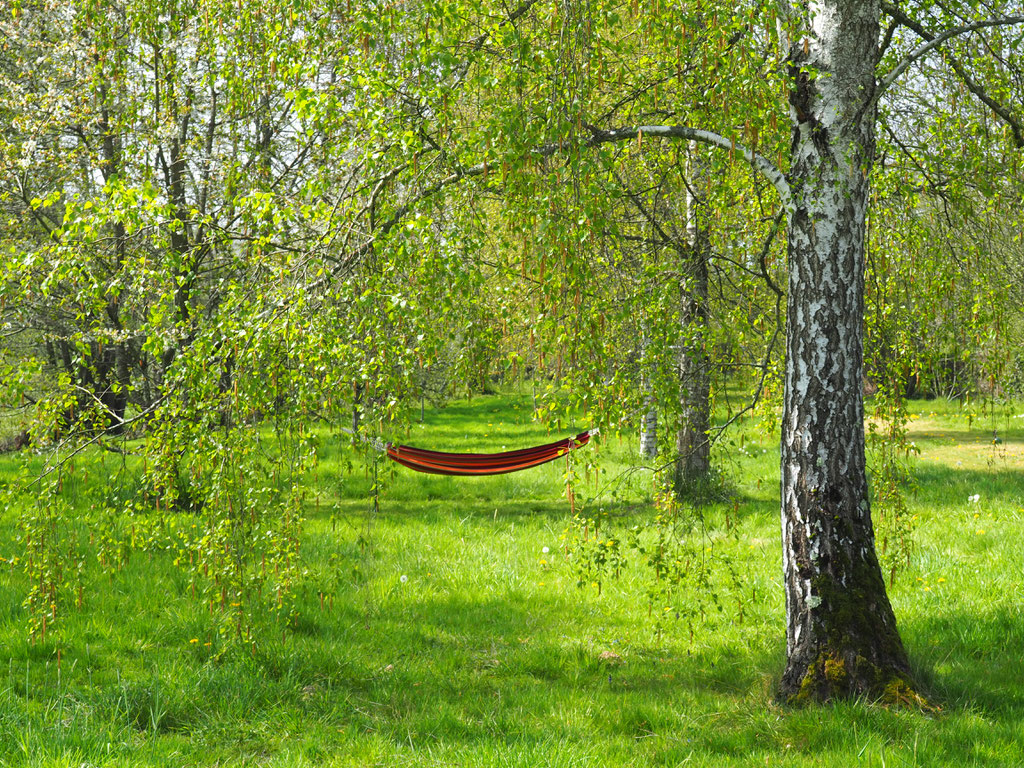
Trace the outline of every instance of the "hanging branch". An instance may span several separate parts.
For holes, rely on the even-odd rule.
[[[714,132],[682,126],[655,125],[603,130],[591,127],[591,136],[583,140],[552,143],[528,152],[525,157],[529,159],[543,159],[574,150],[595,148],[602,145],[638,139],[644,136],[695,141],[740,154],[756,170],[766,177],[776,189],[782,200],[783,208],[788,211],[792,205],[789,185],[782,171],[773,163],[762,155],[741,144]],[[371,236],[351,251],[338,259],[335,274],[352,265],[371,252],[377,240],[403,222],[415,206],[468,179],[487,175],[494,167],[493,163],[484,161],[471,166],[459,168],[447,176],[435,182],[395,210],[389,218],[379,223]],[[327,282],[326,276],[309,287],[313,291]]]
[[[1000,26],[1024,25],[1024,16],[1012,16],[995,19],[980,20],[949,29],[937,35],[928,32],[925,28],[894,5],[883,0],[881,7],[885,13],[917,34],[924,42],[904,57],[879,83],[870,103],[874,104],[912,64],[953,38],[983,29]],[[1016,147],[1024,149],[1024,126],[1009,109],[990,96],[981,84],[974,80],[955,56],[947,55],[948,60],[952,68],[971,92],[1002,119],[1012,130]]]

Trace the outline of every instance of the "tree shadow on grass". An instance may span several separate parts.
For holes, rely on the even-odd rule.
[[[472,520],[477,523],[492,521],[497,525],[506,526],[509,521],[536,520],[562,525],[572,516],[572,508],[567,501],[560,502],[542,498],[513,500],[438,499],[426,501],[401,500],[384,498],[379,501],[379,509],[373,513],[375,520],[385,518],[393,522],[414,521],[418,524],[450,524],[453,520],[460,521]],[[322,506],[318,509],[307,505],[306,514],[307,519],[327,520],[338,515],[353,523],[364,522],[373,503],[372,499],[340,503],[333,509]],[[624,523],[647,515],[651,507],[640,503],[619,501],[600,505],[601,509],[608,517]]]
[[[1024,495],[1024,475],[1018,470],[992,468],[984,470],[958,468],[945,465],[927,465],[917,464],[914,468],[914,476],[918,491],[910,497],[918,502],[932,507],[968,509],[969,503],[968,497],[978,493],[984,502],[996,500],[1007,504],[1020,503]]]
[[[919,739],[919,758],[945,764],[1003,765],[1016,746],[1024,719],[1024,684],[1020,661],[1024,656],[1024,630],[1009,610],[978,617],[952,611],[904,626],[911,656],[939,713],[892,709],[856,701],[790,710],[773,705],[774,688],[782,661],[781,642],[748,647],[729,639],[692,648],[672,640],[661,647],[634,642],[616,643],[615,630],[588,631],[568,598],[510,597],[431,596],[368,616],[351,606],[341,626],[362,625],[341,640],[325,627],[321,642],[346,647],[345,662],[332,679],[335,694],[310,703],[321,716],[371,731],[400,744],[478,745],[499,739],[504,743],[585,742],[588,738],[642,740],[659,737],[677,745],[664,748],[668,755],[682,742],[709,758],[743,759],[744,754],[780,753],[790,745],[813,766],[822,754],[849,754],[870,743],[891,749]],[[339,660],[323,645],[321,653],[306,653],[303,674],[313,679]],[[977,627],[974,633],[964,634],[964,625]],[[990,754],[978,745],[996,744]]]
[[[439,597],[418,601],[404,618],[375,617],[367,633],[385,633],[402,652],[361,679],[361,695],[387,701],[392,720],[376,718],[373,724],[379,731],[393,729],[399,741],[439,717],[447,724],[446,737],[469,741],[496,737],[544,740],[563,711],[578,707],[592,712],[584,718],[591,727],[617,736],[690,729],[686,713],[701,709],[731,713],[729,728],[741,743],[756,744],[760,724],[739,722],[746,707],[769,707],[781,662],[781,647],[771,644],[758,648],[740,647],[730,642],[690,649],[677,642],[665,647],[614,644],[614,632],[598,639],[593,633],[566,632],[567,624],[556,618],[570,610],[565,600],[532,598],[519,604],[498,598],[478,599]],[[910,653],[939,714],[906,712],[858,703],[782,713],[795,722],[781,727],[780,739],[801,728],[800,721],[816,717],[820,733],[805,737],[807,746],[844,743],[847,717],[855,710],[864,733],[893,744],[908,722],[925,733],[922,751],[954,759],[966,755],[977,765],[1001,765],[1020,738],[1024,721],[1024,622],[1011,610],[1003,609],[979,616],[951,610],[903,627]],[[734,750],[737,742],[705,734],[704,748]],[[989,740],[1003,745],[989,756],[976,746]]]
[[[510,738],[543,741],[567,718],[576,727],[608,728],[613,732],[671,727],[696,699],[718,696],[734,701],[764,687],[763,669],[776,661],[772,656],[719,647],[688,651],[676,642],[667,648],[619,643],[611,630],[598,639],[593,632],[578,633],[579,623],[563,618],[574,610],[570,599],[532,597],[528,600],[439,596],[365,612],[350,604],[330,622],[333,628],[345,627],[344,637],[333,637],[335,629],[325,626],[300,659],[304,676],[313,680],[328,674],[345,701],[357,704],[355,708],[331,709],[328,696],[319,704],[321,711],[378,733],[388,733],[400,743],[427,737],[440,727],[447,740],[472,741]],[[327,649],[344,648],[342,659]]]
[[[1001,607],[981,613],[948,608],[924,618],[906,622],[902,631],[915,672],[933,703],[940,709],[936,719],[950,726],[936,730],[933,738],[938,748],[950,755],[970,755],[972,764],[998,766],[1022,763],[1008,763],[1005,750],[1016,745],[1018,760],[1024,760],[1024,622],[1021,612]]]
[[[1024,723],[1024,617],[1017,611],[1000,608],[980,615],[957,610],[950,610],[908,623],[904,631],[909,652],[938,704],[945,709],[975,709],[992,719],[1009,719],[1017,723]]]

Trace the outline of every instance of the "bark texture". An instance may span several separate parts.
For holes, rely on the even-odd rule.
[[[780,692],[788,701],[823,700],[861,695],[901,700],[914,697],[908,664],[876,556],[865,469],[862,383],[865,240],[868,181],[874,150],[875,114],[869,106],[874,89],[879,14],[877,0],[822,0],[810,6],[806,37],[790,41],[791,111],[793,130],[791,183],[793,195],[788,247],[789,267],[785,393],[782,440],[781,513],[787,624],[787,661]]]
[[[674,484],[677,495],[683,495],[696,484],[705,480],[710,472],[710,364],[705,335],[709,320],[708,299],[709,282],[708,271],[710,245],[707,203],[696,191],[706,190],[709,182],[706,166],[700,160],[696,144],[691,142],[690,153],[689,184],[686,197],[687,248],[685,258],[682,316],[683,342],[680,346],[679,370],[681,422],[676,441],[677,462],[675,470]]]

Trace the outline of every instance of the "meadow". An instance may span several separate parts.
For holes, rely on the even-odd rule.
[[[372,502],[372,470],[349,449],[346,437],[324,430],[318,437],[319,468],[310,483],[302,545],[306,581],[290,629],[272,625],[251,644],[220,634],[207,605],[191,598],[187,578],[168,552],[140,547],[115,574],[86,567],[82,606],[71,608],[45,640],[29,642],[16,506],[0,518],[0,766],[241,765],[280,766],[1024,766],[1024,406],[1007,406],[981,413],[943,401],[910,402],[913,482],[905,491],[913,528],[912,545],[889,590],[903,637],[930,706],[887,706],[861,701],[802,708],[780,705],[773,696],[785,653],[779,533],[777,435],[753,420],[740,423],[716,449],[722,487],[689,518],[692,551],[709,559],[671,594],[662,594],[638,556],[630,555],[617,580],[580,573],[574,514],[603,516],[599,536],[625,540],[629,529],[653,518],[656,498],[650,471],[627,472],[637,448],[633,437],[606,434],[579,453],[572,505],[566,496],[563,462],[489,479],[423,476],[381,462],[379,507]],[[531,420],[530,399],[511,394],[476,398],[429,410],[401,441],[436,449],[498,451],[559,438]],[[97,482],[119,458],[96,453],[81,456],[63,494],[84,516]],[[19,457],[0,456],[0,483],[13,483]],[[583,471],[590,459],[604,471]]]

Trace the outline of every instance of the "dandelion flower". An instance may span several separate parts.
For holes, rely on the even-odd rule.
[[[968,497],[970,502],[973,503],[978,503],[980,500],[980,494],[975,494],[973,495]]]
[[[542,546],[542,554],[548,554],[550,550],[548,546],[544,546],[543,548]]]
[[[404,574],[403,573],[400,577],[400,582],[405,584],[408,580],[408,576]]]

